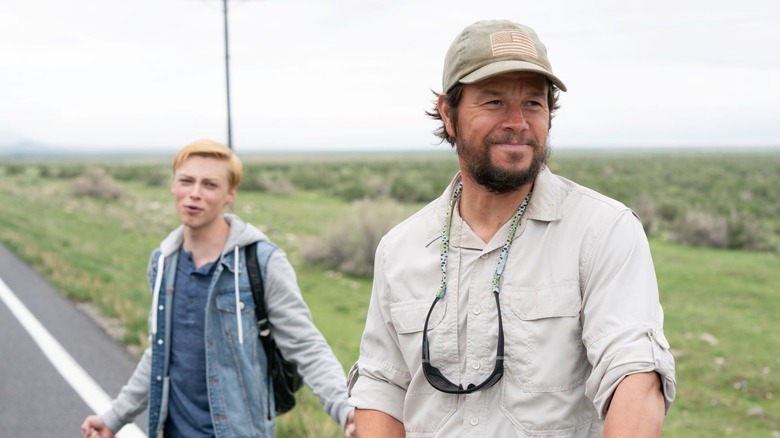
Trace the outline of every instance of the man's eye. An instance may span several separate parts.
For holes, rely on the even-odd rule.
[[[544,108],[544,104],[540,101],[528,101],[523,105],[526,109],[535,111],[540,110]]]

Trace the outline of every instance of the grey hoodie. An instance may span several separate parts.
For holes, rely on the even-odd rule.
[[[270,257],[264,279],[266,304],[276,343],[286,359],[296,363],[305,383],[319,398],[326,413],[343,426],[352,407],[347,403],[346,379],[343,367],[338,361],[322,335],[313,323],[311,314],[300,293],[295,273],[284,252],[277,248]],[[102,415],[107,426],[115,432],[146,408],[152,383],[151,375],[152,349],[147,348],[133,375],[114,401],[110,410]],[[239,254],[244,246],[256,241],[269,240],[261,231],[232,214],[226,214],[225,218],[231,228],[219,262],[233,261],[233,272],[240,272]],[[152,310],[157,309],[166,258],[173,258],[183,242],[183,226],[179,226],[166,237],[150,259],[148,273],[153,295]],[[150,317],[150,346],[157,332],[157,317]],[[237,312],[239,338],[243,343],[241,313]],[[236,276],[236,309],[241,308],[238,290],[238,276]],[[168,407],[163,406],[161,411],[166,412]]]

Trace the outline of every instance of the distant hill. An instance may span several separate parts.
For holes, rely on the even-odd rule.
[[[62,153],[69,153],[59,148],[47,144],[34,141],[24,140],[18,142],[7,144],[0,144],[0,157],[25,157],[41,155],[48,155]]]
[[[57,147],[52,146],[45,143],[30,139],[11,131],[0,129],[0,157],[19,157],[44,154],[50,154],[60,152]]]
[[[88,148],[77,146],[46,143],[19,136],[7,131],[0,130],[0,158],[22,158],[86,156],[124,156],[170,154],[175,153],[175,150],[169,152],[163,148],[156,150],[141,150],[130,147],[113,147],[103,150],[96,148]]]

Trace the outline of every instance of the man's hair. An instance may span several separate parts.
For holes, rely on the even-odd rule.
[[[445,95],[445,100],[447,104],[451,109],[451,115],[453,126],[457,128],[458,116],[458,110],[462,95],[464,84],[456,83]],[[435,97],[432,111],[426,111],[426,114],[433,119],[441,121],[441,125],[433,133],[441,139],[440,143],[446,141],[452,146],[455,146],[455,139],[448,134],[437,104],[439,94],[434,91]],[[555,85],[548,81],[549,85],[547,98],[550,111],[550,115],[548,132],[552,125],[552,119],[559,107],[558,102],[560,91]]]
[[[197,156],[215,159],[225,161],[228,165],[228,176],[229,190],[233,190],[239,186],[243,175],[243,166],[241,161],[227,145],[210,140],[198,140],[181,149],[174,159],[172,168],[174,173],[186,160],[193,156]]]

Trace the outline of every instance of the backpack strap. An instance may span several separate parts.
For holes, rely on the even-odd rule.
[[[269,366],[269,373],[272,363],[273,346],[270,336],[270,322],[268,317],[264,299],[264,289],[263,278],[258,260],[257,251],[257,242],[253,242],[245,247],[245,257],[248,275],[255,304],[255,308],[257,320],[258,332],[263,343]]]
[[[267,271],[270,257],[277,247],[269,242],[262,241],[253,243],[245,247],[245,259],[250,283],[254,299],[257,318],[258,332],[266,354],[268,374],[273,388],[273,398],[277,415],[284,413],[292,409],[296,405],[295,393],[303,384],[302,378],[297,371],[297,364],[286,360],[278,349],[273,338],[264,299],[264,292],[262,270]],[[272,419],[273,412],[268,411],[268,420]],[[262,262],[257,261],[262,257]],[[258,257],[258,251],[262,253]]]

